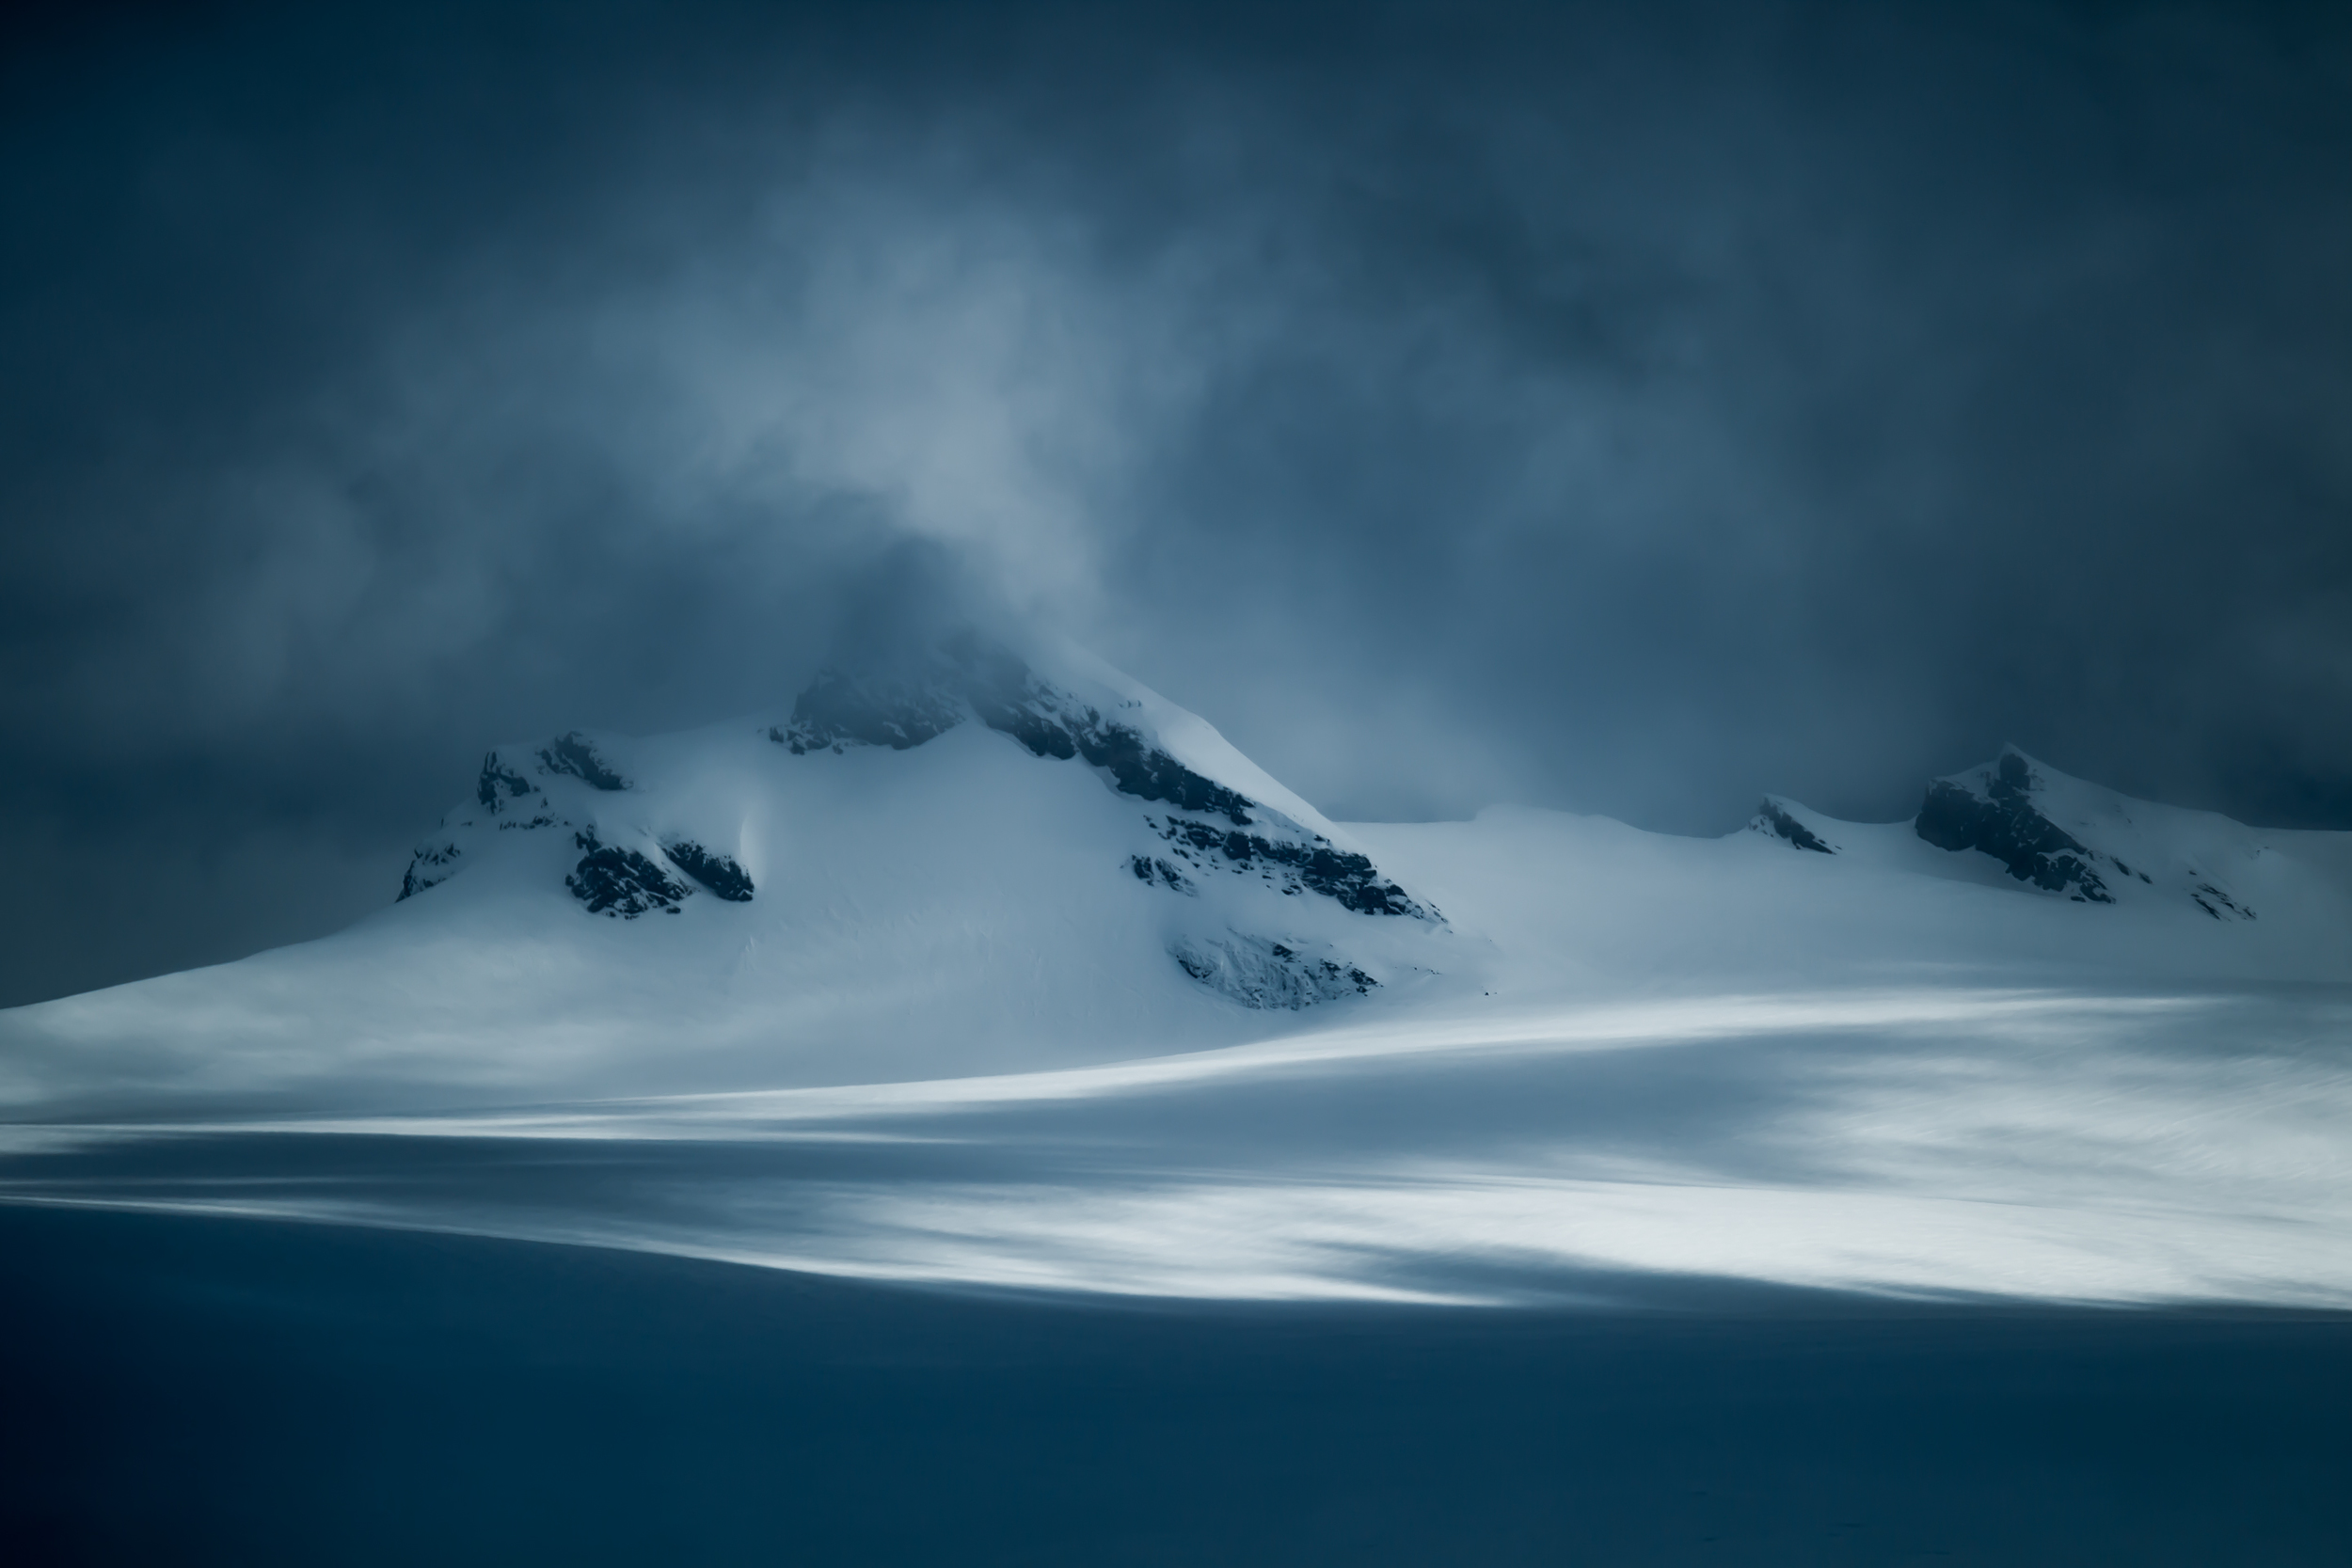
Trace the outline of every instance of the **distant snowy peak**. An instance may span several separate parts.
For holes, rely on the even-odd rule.
[[[2010,746],[1991,764],[1931,782],[1914,825],[1919,838],[1947,851],[1984,853],[2001,864],[2016,880],[2080,903],[2113,904],[2133,883],[2185,896],[2216,920],[2253,920],[2256,912],[2230,890],[2221,862],[2257,854],[2249,831],[2201,815],[2139,801],[2055,771]],[[2216,842],[2213,826],[2223,826],[2250,840],[2244,846]],[[2204,818],[2204,832],[2185,834],[2180,819]]]
[[[2220,921],[2253,921],[2257,913],[2239,887],[2263,884],[2268,835],[2217,816],[2138,800],[2058,772],[2010,746],[1991,763],[1931,782],[1911,827],[1916,839],[1953,855],[1981,856],[2025,890],[2089,905],[2110,906],[2122,902],[2176,901]],[[1880,858],[1880,828],[1839,821],[1779,796],[1766,796],[1746,830],[1805,856]]]
[[[2079,901],[2111,904],[2115,900],[2098,868],[2103,863],[2127,877],[2134,873],[2122,861],[2097,853],[2049,818],[2035,800],[2047,787],[2028,758],[2009,748],[1993,765],[1931,782],[1915,824],[1919,838],[1948,851],[1979,850],[2000,862],[2015,879]]]
[[[790,720],[769,730],[770,738],[799,755],[860,746],[911,750],[970,720],[1009,737],[1038,758],[1082,762],[1117,793],[1166,808],[1143,820],[1190,872],[1262,877],[1286,892],[1324,896],[1355,912],[1435,921],[1438,914],[1380,873],[1367,856],[1336,846],[1329,836],[1178,759],[1143,711],[1145,702],[1078,677],[1049,681],[1017,655],[965,638],[943,645],[915,668],[862,673],[827,668],[797,698]],[[1181,892],[1191,886],[1186,872],[1160,859],[1132,863],[1139,878]]]

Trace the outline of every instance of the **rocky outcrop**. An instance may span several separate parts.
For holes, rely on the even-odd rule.
[[[1181,859],[1201,869],[1224,869],[1242,876],[1254,872],[1287,893],[1311,893],[1331,898],[1358,913],[1430,918],[1430,913],[1397,884],[1384,879],[1368,857],[1338,849],[1317,834],[1306,840],[1271,839],[1189,819],[1146,817]]]
[[[1783,840],[1798,849],[1836,855],[1836,849],[1791,815],[1780,801],[1767,796],[1761,803],[1757,814],[1749,824],[1751,830]]]
[[[2115,899],[2095,866],[2098,855],[2042,814],[2032,801],[2036,782],[2026,758],[2012,749],[2004,752],[1995,768],[1979,781],[1939,780],[1931,784],[1914,826],[1920,839],[1948,851],[1979,851],[1998,861],[2014,879],[2081,902],[2112,903]]]
[[[457,844],[445,841],[422,846],[415,850],[395,902],[403,901],[445,880],[453,873],[461,852]]]
[[[477,782],[476,798],[484,809],[497,816],[509,800],[521,799],[536,793],[536,786],[525,776],[506,767],[497,751],[485,755]]]
[[[1158,883],[1171,890],[1190,895],[1197,894],[1197,889],[1190,879],[1165,860],[1138,855],[1131,857],[1129,863],[1131,872],[1137,879],[1149,884]]]
[[[1262,1009],[1295,1009],[1353,995],[1367,994],[1380,983],[1359,968],[1331,957],[1306,954],[1292,944],[1263,937],[1230,932],[1221,938],[1181,941],[1170,948],[1171,955],[1188,976],[1243,1006]]]
[[[545,772],[575,777],[602,791],[622,791],[630,787],[628,780],[607,766],[591,742],[579,732],[572,732],[550,742],[537,752],[539,764]]]
[[[2191,900],[2216,920],[2240,919],[2249,921],[2257,919],[2255,910],[2234,899],[2227,892],[2211,882],[2198,882],[2189,894]]]
[[[733,902],[751,902],[755,893],[754,883],[741,865],[729,856],[707,849],[692,840],[677,840],[664,844],[664,854],[674,864],[719,898]]]
[[[564,884],[591,913],[629,920],[655,911],[675,914],[691,890],[674,879],[642,852],[601,844],[593,831],[577,832],[574,843],[585,852],[566,879]]]
[[[1184,766],[1133,727],[1107,719],[1095,708],[1041,680],[1017,664],[990,661],[964,672],[964,696],[982,723],[1015,739],[1037,756],[1062,759],[1081,758],[1105,775],[1113,789],[1145,801],[1165,803],[1184,811],[1222,817],[1236,827],[1253,826],[1252,800]]]

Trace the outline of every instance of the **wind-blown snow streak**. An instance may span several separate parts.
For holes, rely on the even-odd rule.
[[[2344,1047],[2352,1006],[2343,995],[1985,993],[1923,990],[1671,1001],[1512,1017],[1488,1027],[1348,1026],[1240,1048],[1057,1071],[920,1083],[674,1097],[472,1114],[87,1128],[65,1148],[53,1130],[9,1152],[8,1196],[348,1221],[612,1245],[866,1277],[1154,1295],[1503,1302],[1606,1294],[1622,1299],[1693,1275],[1904,1294],[2110,1302],[2239,1302],[2352,1307],[2352,1063]]]

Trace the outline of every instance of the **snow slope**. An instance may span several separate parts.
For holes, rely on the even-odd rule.
[[[2215,815],[2142,802],[2066,776],[2012,750],[1987,767],[1931,784],[1918,818],[1888,824],[1846,823],[1772,797],[1745,831],[1716,841],[1647,833],[1610,819],[1516,808],[1489,810],[1469,823],[1358,826],[1350,831],[1381,863],[1436,902],[1466,941],[1491,944],[1497,994],[1544,1000],[1629,992],[1747,991],[1886,984],[2123,986],[2352,981],[2352,833],[2255,830]],[[2023,780],[1996,848],[1947,848],[1950,795],[2006,770]],[[2044,869],[2050,857],[2106,873],[2103,900]],[[2073,847],[2021,855],[2014,844],[2048,830]]]
[[[825,673],[786,711],[666,737],[572,735],[494,751],[381,913],[324,941],[0,1015],[0,1199],[125,1204],[472,1230],[898,1278],[1141,1293],[1488,1301],[1629,1294],[1693,1276],[1935,1295],[2352,1304],[2352,834],[2271,832],[2120,797],[2013,752],[1931,785],[1913,821],[1850,824],[1773,797],[1746,830],[1708,841],[1646,833],[1608,819],[1507,807],[1458,823],[1335,825],[1194,718],[1079,654],[1012,657],[967,642],[895,669]]]

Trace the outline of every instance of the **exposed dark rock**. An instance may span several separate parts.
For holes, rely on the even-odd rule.
[[[1221,939],[1180,942],[1169,952],[1187,975],[1248,1007],[1266,1009],[1295,1009],[1352,995],[1367,994],[1380,983],[1357,966],[1304,954],[1284,942],[1231,932]]]
[[[899,751],[917,746],[961,722],[965,713],[954,696],[927,680],[885,675],[858,677],[829,668],[797,697],[790,724],[771,729],[769,737],[799,753],[829,749],[838,752],[847,744],[884,746]]]
[[[1075,702],[1038,680],[1022,660],[1002,649],[986,647],[966,636],[950,643],[946,651],[956,669],[954,683],[985,726],[1012,736],[1035,755],[1068,760],[1078,754],[1075,741],[1058,715],[1063,705],[1076,706]]]
[[[485,809],[495,814],[501,810],[502,798],[520,798],[533,793],[536,787],[527,778],[505,768],[496,752],[486,754],[477,782],[477,799]]]
[[[1076,755],[1107,773],[1119,792],[1207,815],[1222,816],[1238,827],[1253,826],[1249,799],[1188,768],[1133,728],[1104,718],[1098,710],[1035,678],[1019,660],[1002,653],[979,653],[966,644],[960,652],[959,682],[971,707],[986,726],[1010,736],[1036,755],[1068,760]]]
[[[988,726],[1011,736],[1035,754],[1067,759],[1077,755],[1107,774],[1118,792],[1206,815],[1220,816],[1240,828],[1254,825],[1249,799],[1188,768],[1163,750],[1151,746],[1136,729],[1103,720],[1090,706],[1072,716],[1047,715],[1028,707],[979,707],[978,712]]]
[[[2213,918],[2219,920],[2234,917],[2251,921],[2257,918],[2253,910],[2235,901],[2225,892],[2209,882],[2200,882],[2190,895],[2191,898]]]
[[[1177,845],[1184,859],[1218,855],[1235,871],[1271,866],[1307,891],[1327,896],[1358,912],[1427,918],[1429,913],[1394,882],[1385,880],[1366,856],[1338,849],[1319,835],[1306,843],[1275,840],[1172,817],[1158,825],[1163,837]]]
[[[674,914],[691,890],[671,878],[650,859],[640,852],[602,845],[592,831],[575,834],[576,845],[586,852],[564,880],[567,887],[591,913],[630,919],[657,909]]]
[[[1758,814],[1751,825],[1787,841],[1797,848],[1835,855],[1837,851],[1768,796],[1761,803]]]
[[[1089,722],[1072,734],[1077,750],[1088,763],[1109,773],[1118,790],[1148,801],[1165,802],[1184,810],[1222,816],[1238,827],[1253,825],[1248,799],[1189,769],[1165,752],[1146,744],[1141,734],[1128,727],[1103,721],[1090,709],[1086,713]]]
[[[739,863],[726,855],[710,851],[691,840],[681,840],[664,845],[664,853],[671,862],[717,896],[727,901],[749,902],[754,898],[754,883]]]
[[[588,739],[578,732],[573,732],[551,742],[536,753],[543,768],[548,773],[564,774],[580,778],[598,790],[618,791],[629,788],[628,781],[606,766]]]
[[[1166,861],[1138,855],[1130,858],[1130,870],[1138,879],[1148,883],[1156,882],[1177,892],[1191,895],[1197,892],[1190,880]]]
[[[2004,753],[1983,795],[1946,780],[1931,783],[1914,827],[1920,838],[1948,851],[1976,850],[1994,856],[2013,878],[2081,901],[2109,903],[2115,901],[2092,865],[2095,853],[2044,816],[2031,801],[2034,781],[2026,759],[2014,751]]]
[[[1077,755],[1106,773],[1117,791],[1149,801],[1163,802],[1184,810],[1222,816],[1238,827],[1254,825],[1249,813],[1253,800],[1190,769],[1132,728],[1103,720],[1098,711],[1086,706],[1072,716],[1052,715],[1025,707],[990,705],[977,708],[987,726],[1010,736],[1037,755],[1067,759]]]
[[[402,901],[443,881],[453,873],[450,869],[461,852],[455,844],[444,843],[421,847],[414,852],[410,865],[405,874],[402,889],[395,901]]]

